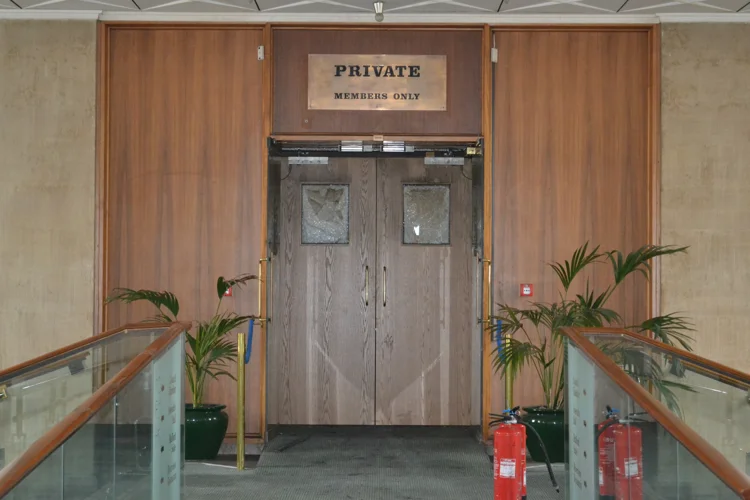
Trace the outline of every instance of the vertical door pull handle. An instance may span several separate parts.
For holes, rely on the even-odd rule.
[[[383,307],[387,306],[386,305],[386,290],[387,286],[386,277],[386,268],[384,265],[383,270]]]
[[[365,305],[368,306],[369,304],[369,266],[366,266],[365,273],[366,271],[365,280]]]

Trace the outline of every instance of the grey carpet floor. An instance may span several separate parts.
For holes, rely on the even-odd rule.
[[[400,500],[493,499],[492,466],[483,446],[469,436],[440,436],[378,435],[361,436],[314,435],[310,436],[280,436],[271,441],[253,470],[239,471],[235,469],[188,462],[185,470],[186,498],[200,500],[252,499],[257,500]],[[564,498],[551,488],[545,469],[533,466],[528,472],[529,499]],[[555,467],[558,479],[562,479],[562,468]]]

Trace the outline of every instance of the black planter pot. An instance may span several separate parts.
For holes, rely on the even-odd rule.
[[[534,428],[542,439],[551,463],[560,463],[565,461],[565,415],[564,410],[554,410],[538,407],[526,407],[522,409],[527,413],[524,417],[524,421]],[[527,449],[532,460],[536,462],[544,462],[545,459],[540,442],[535,433],[527,429]]]
[[[223,405],[216,405],[208,404],[193,408],[193,404],[185,404],[185,460],[212,460],[217,456],[226,434],[228,423],[228,415],[223,410],[227,407]]]

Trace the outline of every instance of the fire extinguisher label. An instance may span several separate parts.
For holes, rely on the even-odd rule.
[[[632,477],[637,476],[639,472],[638,461],[632,458],[625,461],[625,477]]]
[[[600,466],[599,471],[599,482],[600,486],[603,485],[604,485],[604,477],[603,470]]]
[[[504,478],[514,478],[516,474],[516,461],[511,459],[501,459],[499,465],[498,476]]]

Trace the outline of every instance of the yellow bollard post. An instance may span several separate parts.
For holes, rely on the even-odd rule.
[[[238,333],[237,338],[237,432],[237,439],[236,443],[237,457],[237,470],[244,470],[245,466],[245,424],[245,365],[244,361],[246,349],[246,341],[244,333]]]

